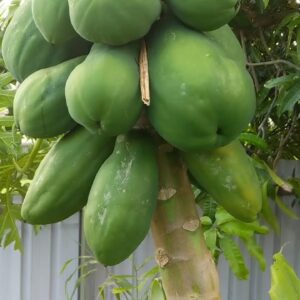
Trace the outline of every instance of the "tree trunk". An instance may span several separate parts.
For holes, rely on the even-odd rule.
[[[160,190],[157,208],[152,223],[152,231],[156,247],[156,260],[161,270],[162,281],[164,290],[168,300],[186,300],[190,299],[213,300],[220,300],[218,274],[214,262],[210,253],[205,244],[204,238],[196,208],[194,196],[187,174],[186,169],[177,151],[173,149],[170,145],[164,144],[159,147],[158,156],[158,160],[160,172]]]

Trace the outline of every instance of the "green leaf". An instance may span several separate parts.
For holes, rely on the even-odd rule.
[[[299,76],[295,74],[290,74],[288,75],[287,75],[271,79],[267,81],[264,85],[265,88],[270,89],[275,87],[279,87],[286,84],[286,83],[290,83],[294,81],[295,79],[299,79]]]
[[[253,238],[245,240],[243,240],[243,241],[247,248],[249,252],[258,262],[262,271],[265,271],[266,267],[266,261],[264,255],[263,250],[257,243],[255,239],[255,237],[253,237]]]
[[[240,249],[237,245],[232,238],[226,235],[223,235],[223,237],[219,239],[220,247],[223,251],[225,257],[229,264],[231,268],[231,269],[237,278],[244,280],[248,279],[249,273],[249,271],[246,265]]]
[[[263,12],[267,6],[268,4],[268,0],[256,0],[256,4],[258,8],[260,13],[264,13]]]
[[[294,110],[294,106],[299,102],[300,98],[300,82],[298,79],[293,85],[293,86],[289,88],[286,92],[282,93],[278,100],[277,101],[278,105],[277,112],[278,116],[282,115],[285,112],[291,112]]]
[[[22,251],[22,244],[19,231],[17,226],[17,222],[21,220],[21,212],[20,214],[21,209],[20,205],[11,204],[7,199],[5,205],[3,205],[0,215],[0,246],[5,248],[6,247],[11,244],[14,243],[14,249]]]
[[[211,228],[205,231],[204,230],[204,234],[205,242],[206,244],[209,249],[213,254],[214,255],[218,248],[217,245],[217,233],[219,231],[215,228]]]
[[[282,212],[288,216],[289,217],[293,219],[298,220],[300,219],[299,217],[292,209],[285,205],[285,204],[279,196],[276,191],[275,197],[275,201],[278,206]]]
[[[243,239],[249,239],[253,236],[254,232],[251,230],[249,230],[245,225],[244,227],[242,222],[240,223],[239,223],[235,221],[231,221],[233,222],[228,222],[220,225],[219,228],[222,232],[224,232],[228,235],[233,236],[237,236]]]
[[[233,216],[228,213],[225,209],[219,206],[218,205],[215,216],[216,220],[216,225],[219,226],[228,222],[230,222],[236,220]]]
[[[273,256],[274,262],[271,268],[271,288],[269,293],[271,300],[281,300],[285,299],[290,300],[296,300],[300,299],[300,280],[295,272],[283,255],[280,251]]]
[[[147,279],[155,277],[159,272],[159,267],[157,266],[156,266],[152,267],[152,268],[141,275],[141,279]]]
[[[203,215],[209,218],[213,221],[215,220],[215,216],[217,207],[217,204],[215,200],[209,195],[206,195],[208,196],[204,199],[202,207]]]
[[[246,143],[254,146],[264,151],[268,151],[269,148],[267,142],[262,138],[253,133],[241,133],[239,137],[239,139],[242,143]]]
[[[150,288],[150,292],[148,298],[148,300],[166,300],[165,294],[164,293],[163,288],[159,279],[154,279]]]
[[[0,88],[2,88],[6,86],[13,81],[14,81],[14,78],[10,73],[6,72],[8,73],[4,73],[0,74]]]
[[[265,181],[262,186],[262,208],[261,212],[263,216],[266,221],[273,229],[278,235],[280,231],[280,226],[277,218],[273,211],[273,210],[270,205],[270,201],[268,197],[268,181]]]
[[[0,116],[0,127],[4,126],[5,127],[12,127],[14,123],[14,117],[12,116]]]
[[[208,216],[204,216],[200,218],[201,224],[205,226],[208,226],[212,225],[213,222],[212,221]]]
[[[263,165],[265,169],[268,173],[270,177],[273,181],[275,183],[284,190],[288,192],[292,192],[293,188],[291,184],[287,181],[286,181],[281,178],[268,166],[266,162],[262,161],[263,160],[255,159]]]

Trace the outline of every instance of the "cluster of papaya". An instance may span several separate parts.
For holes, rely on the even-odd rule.
[[[236,139],[251,120],[255,111],[255,94],[252,81],[245,67],[245,57],[237,39],[227,24],[237,13],[239,1],[235,0],[55,0],[24,0],[8,26],[3,39],[2,52],[7,68],[20,83],[14,101],[14,111],[15,123],[22,133],[35,138],[48,138],[63,135],[47,154],[39,166],[30,185],[22,206],[22,217],[28,222],[34,224],[47,224],[61,221],[84,207],[84,228],[87,242],[99,261],[106,265],[117,264],[129,256],[144,238],[148,231],[155,208],[159,187],[159,172],[156,159],[158,145],[156,137],[173,146],[183,158],[191,175],[197,184],[207,191],[235,217],[250,222],[254,220],[261,208],[261,193],[257,175],[243,147]],[[146,44],[151,101],[150,106],[145,106],[141,100],[141,75],[139,61],[141,46]],[[148,129],[135,126],[145,111]]]

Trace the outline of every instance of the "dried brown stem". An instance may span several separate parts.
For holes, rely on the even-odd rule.
[[[148,106],[150,105],[150,95],[149,80],[148,61],[146,44],[144,40],[143,39],[140,55],[139,65],[140,67],[140,81],[141,95],[143,103]]]

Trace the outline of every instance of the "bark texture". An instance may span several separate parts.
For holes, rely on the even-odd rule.
[[[193,193],[187,174],[186,169],[177,152],[170,145],[164,144],[159,147],[158,156],[158,160],[160,172],[160,190],[157,208],[152,223],[152,231],[156,247],[156,260],[161,270],[163,286],[168,300],[188,300],[192,299],[207,300],[220,300],[218,274],[214,262],[210,253],[206,246],[200,224]]]

